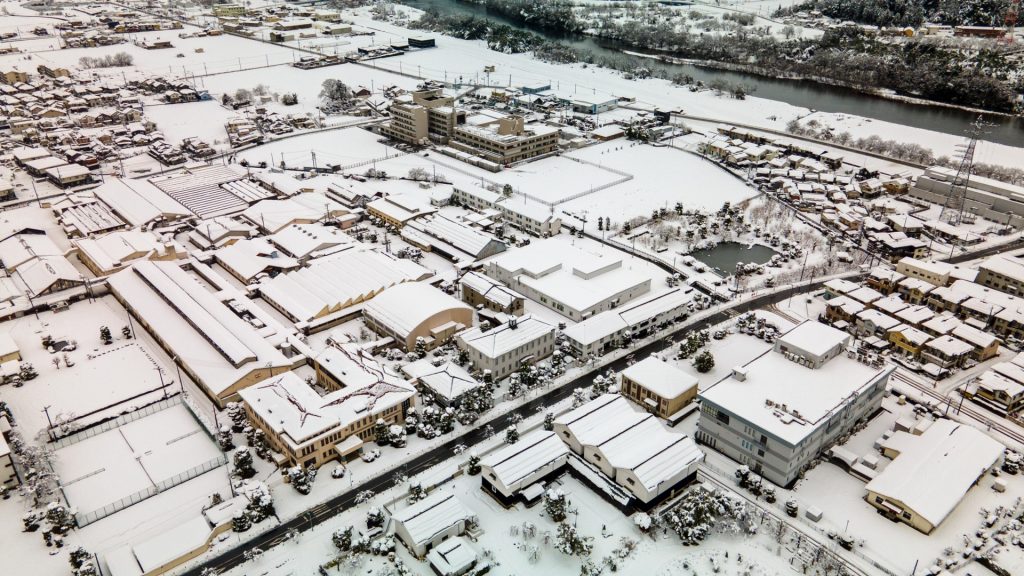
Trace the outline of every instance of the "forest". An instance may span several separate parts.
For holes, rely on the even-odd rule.
[[[779,10],[775,15],[782,16],[798,11],[817,10],[832,18],[883,27],[898,26],[919,26],[926,21],[951,25],[1002,26],[1005,14],[1010,0],[810,0],[786,9]]]

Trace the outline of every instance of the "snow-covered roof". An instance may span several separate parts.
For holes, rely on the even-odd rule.
[[[865,304],[869,304],[883,297],[882,294],[872,288],[866,286],[862,286],[854,290],[847,292],[846,296]]]
[[[203,516],[195,516],[185,521],[173,528],[133,546],[133,552],[143,572],[147,573],[197,549],[205,547],[212,531]]]
[[[60,210],[60,221],[63,227],[73,233],[84,236],[102,232],[124,226],[125,222],[118,216],[103,202],[92,200],[68,206]]]
[[[928,342],[926,346],[942,353],[949,357],[955,357],[968,354],[973,350],[973,346],[949,335],[943,335]]]
[[[190,211],[201,218],[212,217],[240,212],[249,205],[246,201],[220,185],[244,178],[246,174],[245,169],[234,165],[213,165],[190,168],[183,172],[151,178],[150,182]]]
[[[269,233],[276,233],[292,223],[308,223],[322,221],[327,217],[333,217],[342,216],[350,212],[349,208],[343,205],[321,192],[307,192],[283,200],[269,199],[260,201],[242,211],[242,215],[245,219]]]
[[[174,243],[164,243],[155,233],[138,230],[127,230],[114,232],[98,237],[76,239],[72,241],[76,247],[102,270],[110,271],[138,258],[148,257],[153,254],[162,254],[167,251],[184,253],[184,248]]]
[[[504,447],[489,454],[481,461],[481,465],[490,469],[501,483],[510,488],[549,464],[567,456],[570,452],[566,444],[559,439],[554,432],[538,429],[523,435],[518,442]]]
[[[13,271],[23,264],[31,261],[38,257],[49,256],[62,256],[63,252],[46,234],[17,234],[0,242],[0,263],[9,271]]]
[[[361,419],[400,404],[416,395],[413,387],[378,364],[356,347],[349,345],[342,349],[333,349],[340,353],[331,357],[336,365],[344,359],[352,376],[341,389],[321,396],[292,371],[271,378],[242,390],[240,395],[249,407],[278,434],[297,446],[316,438],[328,431],[344,429]],[[321,354],[317,362],[325,360]]]
[[[555,327],[535,316],[529,314],[509,320],[515,324],[507,323],[483,332],[479,327],[472,327],[459,334],[459,340],[469,347],[473,348],[483,356],[489,358],[497,358],[506,353],[551,334],[555,331]]]
[[[301,259],[311,256],[323,255],[344,246],[352,245],[355,240],[337,228],[318,224],[299,223],[287,226],[269,237],[270,241],[293,257]]]
[[[871,303],[873,307],[886,313],[891,315],[905,309],[909,306],[902,298],[899,294],[894,293],[886,297],[875,301]],[[833,301],[829,301],[830,305]]]
[[[271,270],[287,270],[296,268],[300,265],[298,260],[283,253],[265,238],[243,239],[215,251],[216,258],[222,265],[231,270],[242,279],[247,282],[259,274]]]
[[[895,318],[877,310],[872,309],[868,309],[861,312],[856,315],[858,319],[863,322],[869,322],[881,330],[888,330],[902,323]]]
[[[487,300],[503,308],[511,307],[516,300],[525,300],[524,296],[501,283],[475,271],[471,271],[464,274],[460,281],[462,285],[467,287],[480,294]]]
[[[642,297],[613,309],[602,312],[566,328],[563,333],[570,339],[586,347],[605,338],[629,329],[661,314],[687,304],[693,300],[694,290],[691,286],[670,289]]]
[[[434,536],[463,521],[469,519],[472,515],[462,504],[454,494],[439,490],[429,495],[422,500],[406,508],[394,511],[391,518],[404,526],[410,537],[414,546],[418,546],[431,541]]]
[[[156,220],[172,220],[192,215],[184,206],[147,181],[115,178],[107,178],[105,182],[92,191],[96,196],[132,226],[141,226]]]
[[[440,215],[434,216],[412,221],[407,224],[407,228],[414,230],[429,237],[431,244],[440,244],[443,250],[449,246],[468,255],[473,259],[483,258],[505,250],[505,244],[492,236],[465,224]]]
[[[408,194],[402,193],[398,194],[392,194],[368,203],[367,208],[379,213],[397,222],[404,224],[411,219],[434,213],[438,210],[433,207],[426,201],[419,197]]]
[[[444,541],[431,549],[426,556],[436,574],[446,576],[466,573],[477,560],[477,553],[465,538],[455,537]]]
[[[276,346],[285,342],[286,335],[280,325],[253,305],[246,308],[262,320],[265,326],[259,331],[228,308],[221,299],[228,296],[213,294],[174,262],[138,261],[129,268],[111,276],[108,281],[111,289],[139,315],[177,357],[215,394],[221,393],[247,374],[258,369],[289,366],[289,362]],[[249,301],[240,295],[234,301],[243,303]]]
[[[697,386],[697,379],[655,356],[650,356],[645,359],[630,366],[621,372],[621,377],[630,379],[655,394],[663,398],[676,398]]]
[[[467,392],[479,386],[479,382],[469,374],[466,369],[453,362],[446,362],[439,366],[434,366],[428,357],[408,364],[402,367],[403,372],[437,395],[451,401],[458,398]]]
[[[866,486],[867,490],[899,502],[925,519],[933,526],[938,526],[955,508],[980,475],[993,466],[1003,453],[1005,447],[976,428],[945,419],[936,420],[920,437],[904,432],[895,432],[889,440],[883,441],[883,446],[890,444],[900,447],[900,454]]]
[[[891,333],[900,333],[906,341],[916,346],[922,346],[933,337],[927,333],[905,324],[902,324],[888,331]]]
[[[310,261],[307,266],[290,273],[281,274],[261,285],[260,290],[264,299],[272,302],[298,321],[308,321],[320,316],[336,312],[374,297],[386,289],[399,283],[422,280],[431,277],[430,271],[410,260],[397,258],[388,254],[355,246],[350,249]]]
[[[923,305],[918,305],[905,308],[896,312],[895,316],[901,320],[912,325],[919,325],[931,318],[935,315],[931,309]]]
[[[960,324],[952,330],[951,335],[976,347],[984,349],[999,341],[996,336],[973,327],[966,324]]]
[[[50,289],[55,284],[61,281],[80,283],[84,282],[82,275],[64,256],[41,256],[22,265],[14,272],[14,276],[22,282],[30,295],[38,295]]]
[[[388,288],[376,296],[365,307],[363,312],[398,335],[407,335],[413,333],[417,327],[430,318],[447,310],[463,310],[473,312],[470,307],[429,284],[421,282],[405,282]]]
[[[859,288],[859,285],[848,280],[839,278],[830,280],[824,284],[826,289],[835,294],[846,294]]]
[[[994,255],[982,262],[979,266],[979,270],[988,271],[1009,278],[1018,282],[1024,282],[1024,263],[1017,258],[1004,255]]]
[[[821,357],[832,351],[838,346],[844,345],[849,339],[849,334],[819,322],[808,321],[800,324],[778,338],[778,346],[798,350],[816,357]]]
[[[787,443],[794,446],[814,432],[829,416],[855,400],[869,389],[871,385],[892,371],[891,367],[875,368],[841,354],[833,358],[816,370],[802,365],[773,350],[764,353],[744,366],[745,378],[739,381],[732,373],[698,394],[703,401],[716,405]]]

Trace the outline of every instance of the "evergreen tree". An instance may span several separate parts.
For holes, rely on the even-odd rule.
[[[234,472],[241,478],[246,479],[254,477],[256,472],[253,466],[253,458],[251,453],[248,448],[243,447],[236,450],[233,457]]]
[[[714,358],[711,352],[706,350],[699,354],[694,358],[693,365],[699,373],[706,373],[714,368],[715,362]]]
[[[113,339],[109,327],[105,326],[101,326],[100,331],[100,337],[103,344],[108,345],[112,343]]]
[[[409,483],[409,487],[407,501],[410,505],[426,498],[427,493],[420,482],[417,481]]]
[[[78,546],[70,551],[69,556],[69,561],[73,570],[79,570],[84,564],[92,559],[92,555],[82,547]]]
[[[382,419],[378,419],[375,423],[374,428],[374,432],[376,443],[382,447],[391,443],[390,426]]]
[[[476,475],[481,472],[480,457],[475,453],[471,453],[469,457],[467,469],[467,473],[471,475]]]
[[[568,501],[564,493],[561,489],[548,489],[544,495],[544,506],[546,515],[556,523],[564,521],[567,515],[567,511]]]
[[[233,436],[231,430],[228,426],[224,425],[219,428],[217,435],[217,441],[219,446],[222,451],[226,452],[234,448]]]
[[[340,551],[345,552],[349,551],[352,547],[353,534],[353,530],[352,526],[348,526],[343,529],[335,531],[332,536],[332,540],[334,544]]]
[[[593,547],[592,538],[584,537],[579,534],[574,526],[563,522],[559,524],[555,544],[555,548],[564,554],[572,556],[586,557],[591,554]]]
[[[238,433],[243,432],[247,422],[245,411],[241,404],[237,402],[229,402],[226,407],[227,414],[232,423],[232,431]]]
[[[505,439],[505,443],[509,445],[516,443],[519,439],[519,433],[515,425],[510,425],[506,430]]]
[[[265,485],[261,484],[255,489],[248,493],[249,501],[245,509],[246,513],[254,523],[258,523],[271,516],[276,514],[272,495]]]
[[[250,529],[252,525],[252,521],[248,514],[243,510],[239,510],[234,514],[232,521],[232,530],[235,532],[244,532]]]
[[[553,425],[555,418],[554,414],[551,412],[547,412],[545,415],[543,425],[543,429],[547,431],[553,431]]]
[[[30,362],[22,362],[20,366],[20,375],[23,381],[28,381],[33,379],[37,377],[38,373],[34,367]]]
[[[382,511],[378,507],[374,507],[367,511],[366,522],[367,529],[371,529],[384,526],[384,516]]]
[[[121,331],[124,339],[131,339],[132,337],[132,332],[131,328],[127,325],[126,325],[124,326],[123,326]]]

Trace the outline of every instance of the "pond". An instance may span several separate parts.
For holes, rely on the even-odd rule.
[[[712,248],[699,250],[690,253],[691,256],[713,269],[722,276],[732,275],[735,270],[736,262],[766,264],[777,252],[766,246],[758,244],[748,246],[737,242],[723,242]]]

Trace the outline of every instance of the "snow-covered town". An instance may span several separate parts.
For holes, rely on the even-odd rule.
[[[1019,0],[848,0],[607,1],[603,0],[0,1],[0,575],[50,576],[576,575],[731,576],[1008,576],[1024,572],[1024,36],[1016,27]]]

